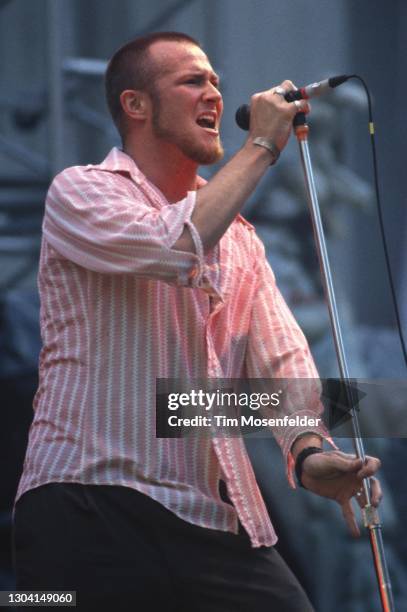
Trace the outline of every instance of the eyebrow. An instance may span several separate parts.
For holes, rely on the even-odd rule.
[[[197,76],[201,77],[209,74],[209,78],[214,81],[216,81],[219,85],[220,81],[220,76],[216,73],[211,71],[211,72],[208,71],[204,69],[192,69],[186,71],[179,77],[181,78]]]

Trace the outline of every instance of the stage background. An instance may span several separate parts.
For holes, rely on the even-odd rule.
[[[0,438],[1,465],[0,486],[0,589],[13,588],[10,548],[11,507],[22,463],[36,382],[36,366],[40,346],[36,278],[44,197],[52,177],[65,166],[98,162],[118,140],[105,108],[102,76],[107,58],[122,44],[137,35],[156,30],[183,30],[200,40],[221,77],[224,100],[223,138],[227,160],[246,137],[234,124],[235,109],[253,94],[290,77],[298,86],[338,74],[359,73],[367,82],[373,94],[382,199],[392,267],[404,324],[407,310],[406,229],[405,115],[407,56],[404,51],[407,31],[407,4],[401,0],[321,0],[280,2],[272,0],[86,0],[0,0],[0,288],[0,400],[2,423]],[[366,103],[362,89],[353,81],[312,104],[310,145],[325,224],[352,377],[406,379],[406,371],[398,341],[375,206]],[[281,459],[272,441],[251,439],[248,444],[259,480],[280,534],[280,548],[302,579],[319,611],[379,611],[372,563],[366,536],[356,544],[346,533],[339,511],[331,504],[288,489]],[[294,138],[276,167],[266,176],[246,207],[245,214],[257,226],[283,292],[306,333],[322,376],[337,376],[335,358],[312,245],[297,147]],[[400,517],[407,512],[404,466],[407,456],[406,440],[390,439],[378,429],[378,439],[368,441],[368,451],[382,456],[385,497],[382,513],[389,562],[399,610],[407,609],[406,545]],[[382,411],[391,410],[391,398],[385,398]],[[202,173],[208,179],[217,168],[205,168]]]

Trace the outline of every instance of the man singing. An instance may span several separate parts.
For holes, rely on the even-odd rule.
[[[253,227],[238,215],[247,199],[286,145],[295,113],[309,111],[306,100],[288,104],[283,95],[295,87],[290,80],[252,97],[250,131],[242,149],[206,184],[197,174],[199,165],[218,163],[223,154],[219,131],[223,107],[218,77],[199,44],[185,33],[156,33],[132,41],[114,53],[106,72],[107,103],[122,140],[122,149],[114,148],[101,164],[67,168],[54,179],[47,195],[39,276],[43,347],[40,359],[40,383],[34,402],[34,417],[15,509],[15,549],[18,590],[76,590],[79,609],[89,610],[110,604],[112,610],[155,610],[161,605],[173,612],[251,612],[255,611],[306,612],[313,609],[303,590],[274,548],[276,537],[241,437],[156,438],[155,425],[156,378],[318,378],[305,338],[276,287],[275,279]],[[373,477],[380,460],[369,457],[365,463],[337,450],[321,450],[328,433],[323,427],[283,427],[274,433],[286,459],[288,479],[292,485],[294,464],[301,484],[314,493],[338,501],[353,534],[359,533],[351,504],[365,477],[371,477],[372,504],[380,503],[380,483]],[[297,406],[293,416],[319,417],[321,404]]]

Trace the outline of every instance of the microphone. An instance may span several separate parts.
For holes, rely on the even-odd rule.
[[[352,76],[344,75],[340,75],[310,84],[297,90],[292,90],[287,92],[284,97],[288,102],[292,102],[296,100],[307,99],[327,93],[331,89],[336,87],[347,81]],[[241,129],[245,130],[249,130],[250,124],[250,105],[244,104],[237,109],[235,116],[236,122]]]

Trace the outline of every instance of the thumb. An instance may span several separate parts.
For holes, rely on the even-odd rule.
[[[359,458],[354,458],[348,461],[348,470],[346,471],[352,472],[359,471],[363,465],[363,460]]]
[[[363,465],[363,461],[359,458],[355,458],[348,455],[338,455],[332,454],[331,456],[332,462],[332,466],[345,473],[351,473],[359,471]]]

